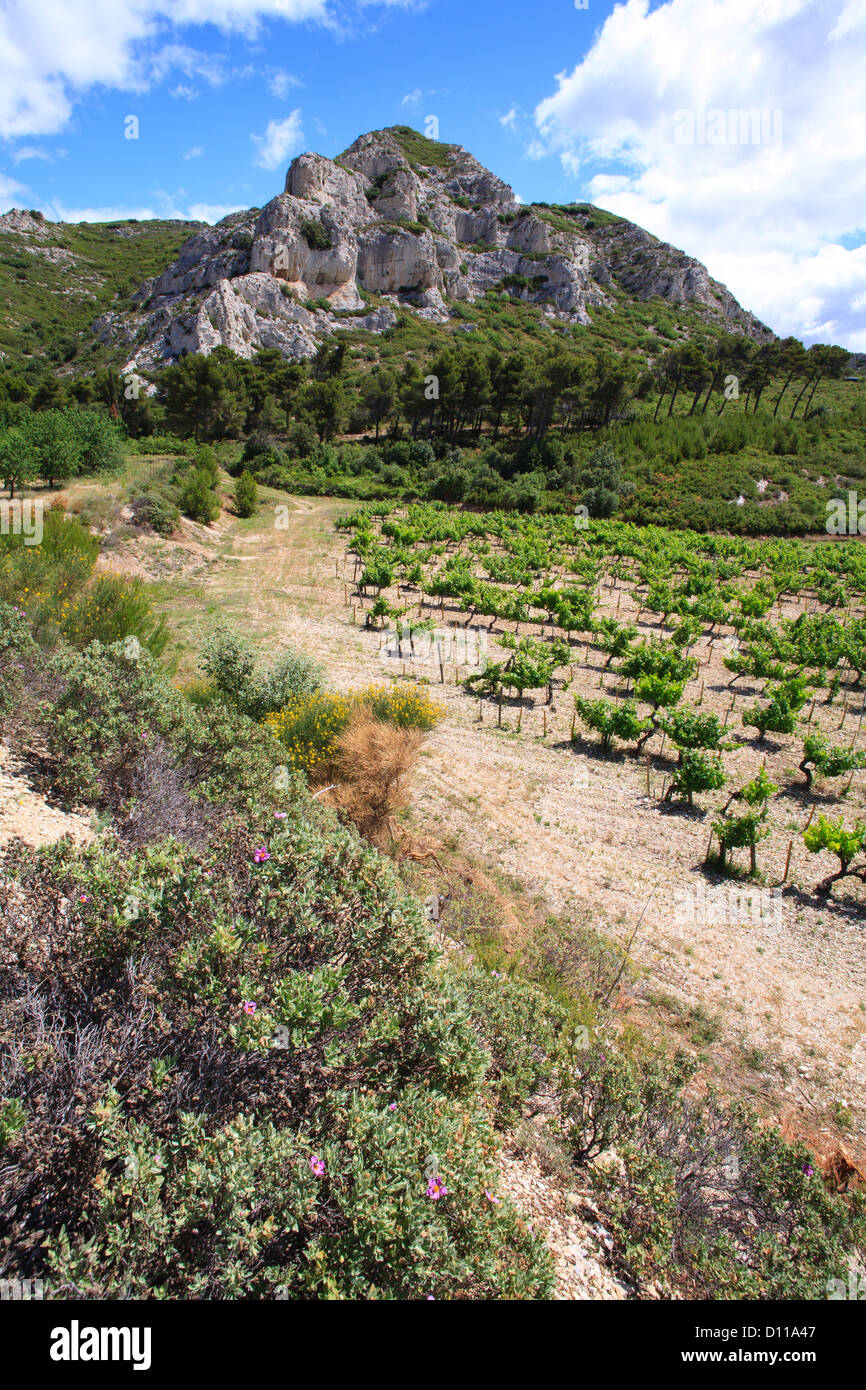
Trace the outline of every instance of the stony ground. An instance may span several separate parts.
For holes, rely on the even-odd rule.
[[[73,814],[49,803],[32,786],[23,766],[14,759],[9,751],[0,743],[0,850],[15,839],[33,847],[56,842],[65,835],[70,835],[77,844],[84,844],[93,838],[94,833],[89,817]]]

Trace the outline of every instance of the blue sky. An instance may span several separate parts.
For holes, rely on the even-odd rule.
[[[280,191],[290,158],[305,149],[335,156],[363,131],[401,122],[421,128],[435,116],[441,140],[462,143],[528,201],[596,200],[695,255],[777,331],[866,348],[866,0],[634,0],[615,6],[608,0],[542,0],[514,5],[485,0],[6,0],[0,0],[0,207],[31,205],[64,220],[171,215],[215,219],[232,209],[263,204]],[[123,135],[130,115],[138,120],[138,139]]]

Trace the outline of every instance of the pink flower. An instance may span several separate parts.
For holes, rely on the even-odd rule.
[[[257,1009],[257,1004],[253,1001],[245,1001],[243,1004],[243,1008],[244,1012],[250,1015],[254,1014]]]
[[[81,894],[79,899],[81,902],[85,902],[89,901],[89,896],[86,894]]]
[[[324,1161],[320,1157],[313,1155],[310,1160],[310,1167],[313,1174],[319,1178],[324,1177],[326,1169]]]
[[[270,859],[270,855],[266,847],[260,846],[255,850],[253,858],[255,863],[258,864],[262,863]]]
[[[429,1179],[426,1191],[426,1195],[435,1201],[448,1194],[448,1189],[445,1185],[441,1177],[435,1176]]]
[[[391,1102],[387,1107],[389,1111],[396,1111],[398,1105],[394,1102]]]
[[[499,1204],[501,1200],[498,1196],[493,1195],[488,1189],[485,1189],[485,1195],[488,1200],[489,1201],[494,1204]]]
[[[283,811],[276,811],[274,814],[276,819],[284,819],[287,817],[287,813]]]

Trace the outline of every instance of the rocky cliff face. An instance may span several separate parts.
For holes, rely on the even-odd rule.
[[[765,339],[772,335],[694,260],[629,223],[581,204],[567,209],[519,205],[511,189],[461,147],[435,144],[402,127],[363,135],[336,160],[306,153],[292,161],[283,192],[262,209],[233,215],[189,238],[175,263],[139,291],[140,310],[131,315],[104,314],[95,327],[102,340],[130,344],[129,366],[145,370],[187,352],[208,352],[221,343],[244,357],[271,347],[294,359],[311,355],[323,336],[351,327],[380,332],[394,323],[399,306],[435,322],[447,322],[454,301],[469,301],[500,285],[564,322],[590,324],[594,306],[611,305],[618,290],[641,300],[657,295],[672,303],[698,302],[726,329]]]

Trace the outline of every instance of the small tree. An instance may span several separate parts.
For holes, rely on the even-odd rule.
[[[588,700],[580,696],[575,696],[575,707],[578,716],[585,725],[599,734],[602,748],[609,750],[615,737],[626,742],[637,742],[650,726],[650,721],[639,718],[635,705],[629,701],[618,705],[604,699]]]
[[[719,789],[726,783],[726,777],[721,758],[718,754],[708,754],[699,749],[687,749],[682,752],[680,762],[674,774],[672,782],[665,795],[665,802],[670,801],[674,795],[692,805],[694,793]]]
[[[251,473],[244,471],[237,480],[235,487],[235,510],[240,518],[249,518],[256,514],[258,507],[258,489],[255,479]]]
[[[24,431],[19,429],[12,429],[0,433],[0,476],[9,492],[9,497],[14,499],[16,486],[20,486],[28,482],[36,472],[36,462],[31,451],[29,442]]]
[[[220,501],[211,484],[210,475],[205,469],[194,468],[190,473],[181,491],[180,500],[181,509],[190,519],[206,525],[215,520],[220,514]]]
[[[716,715],[712,713],[703,713],[693,708],[682,708],[669,711],[659,719],[658,726],[670,739],[679,752],[679,762],[682,763],[684,752],[691,749],[704,749],[718,751],[726,751],[733,747],[733,743],[725,741],[725,730]]]
[[[719,840],[719,854],[720,866],[724,870],[734,849],[748,847],[750,852],[750,874],[757,874],[756,845],[770,832],[766,822],[770,799],[777,789],[777,785],[771,782],[762,766],[756,778],[732,794],[725,806],[719,819],[713,822],[713,830]],[[735,801],[741,801],[750,809],[742,815],[736,816],[730,814],[730,808]]]
[[[828,876],[817,885],[817,891],[822,894],[830,893],[833,883],[846,876],[866,877],[866,867],[851,868],[851,863],[866,843],[866,823],[858,822],[850,832],[845,829],[842,816],[834,820],[821,815],[816,823],[803,832],[804,843],[811,854],[825,850],[837,856],[840,866],[837,872]]]
[[[647,675],[639,678],[635,686],[635,694],[638,700],[651,706],[654,715],[660,708],[669,709],[678,704],[682,697],[684,689],[684,681],[670,680],[662,676],[654,675]]]
[[[866,754],[841,747],[831,747],[827,745],[826,738],[819,730],[805,737],[804,746],[804,756],[799,765],[805,777],[807,788],[811,789],[815,776],[833,778],[863,767],[866,762]]]
[[[608,668],[613,660],[625,657],[637,635],[637,628],[634,624],[622,625],[614,618],[610,617],[602,617],[597,624],[597,643],[601,650],[608,655],[603,669]]]
[[[793,679],[768,689],[770,703],[762,708],[756,706],[743,711],[742,718],[743,725],[757,727],[762,742],[768,732],[787,734],[793,733],[796,728],[797,716],[806,700],[805,683],[800,679]]]

